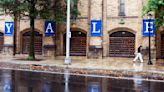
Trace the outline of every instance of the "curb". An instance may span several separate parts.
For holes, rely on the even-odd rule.
[[[69,65],[63,66],[65,67],[61,66],[57,66],[53,65],[53,66],[37,64],[17,64],[6,62],[0,62],[0,68],[3,69],[17,70],[28,71],[38,72],[57,73],[63,73],[61,74],[65,73],[66,70],[69,71],[70,74],[75,75],[89,75],[98,76],[115,77],[120,78],[124,77],[129,78],[137,78],[136,75],[145,80],[153,80],[164,81],[164,72],[150,71],[142,71],[126,70],[112,70],[102,69],[86,68],[77,68],[69,67]]]

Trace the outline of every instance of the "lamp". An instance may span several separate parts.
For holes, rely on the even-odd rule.
[[[151,29],[150,28],[151,24],[150,24],[152,16],[153,15],[149,13],[147,16],[148,16],[148,23],[149,21],[148,25],[149,37],[149,56],[148,63],[146,64],[151,65],[153,64],[151,60],[151,46],[150,37],[150,33]]]

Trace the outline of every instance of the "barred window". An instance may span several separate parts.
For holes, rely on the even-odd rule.
[[[125,0],[120,0],[119,5],[119,16],[125,16]]]

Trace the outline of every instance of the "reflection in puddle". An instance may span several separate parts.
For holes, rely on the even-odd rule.
[[[143,63],[133,63],[133,66],[136,71],[142,71],[143,69]]]
[[[53,92],[51,90],[51,86],[50,82],[46,82],[46,80],[43,84],[43,85],[42,89],[43,88],[42,92]]]
[[[134,75],[133,78],[134,76],[134,81],[133,79],[134,85],[134,89],[137,90],[142,88],[143,81],[141,79],[143,78],[139,75]],[[145,91],[144,90],[144,92],[145,92]],[[147,91],[146,90],[146,92],[147,92]]]
[[[143,78],[142,77],[138,75],[134,75],[135,80],[121,79],[103,78],[84,76],[70,75],[69,70],[65,70],[65,74],[51,74],[45,73],[29,72],[17,71],[1,70],[0,73],[0,92],[163,92],[164,88],[164,82],[146,81],[140,80]]]
[[[102,92],[100,91],[100,87],[99,83],[95,82],[91,82],[90,84],[89,82],[88,91],[89,92]]]
[[[2,91],[0,92],[12,92],[12,78],[11,80],[12,76],[11,71],[10,71],[2,70],[4,71],[0,71],[2,72],[1,79]]]
[[[64,80],[65,84],[65,88],[64,92],[69,92],[69,79],[70,75],[69,70],[65,70],[64,78],[65,82]]]

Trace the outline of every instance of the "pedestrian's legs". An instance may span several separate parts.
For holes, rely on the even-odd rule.
[[[143,59],[141,53],[138,53],[140,61],[143,62]]]
[[[138,59],[139,55],[139,53],[137,53],[133,61],[136,61]]]

